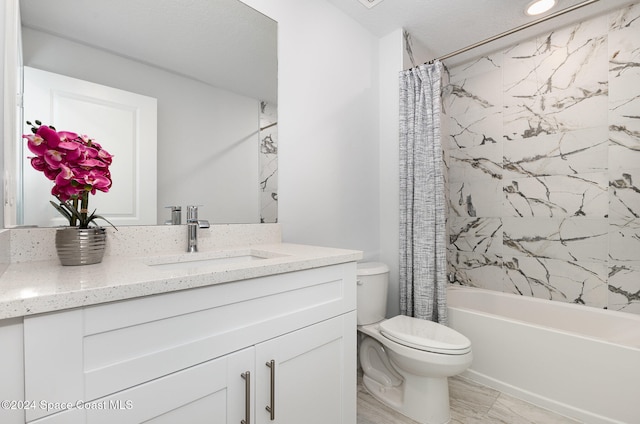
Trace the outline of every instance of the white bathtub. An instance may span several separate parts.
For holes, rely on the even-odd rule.
[[[448,292],[448,309],[450,326],[471,339],[474,358],[471,368],[462,375],[467,378],[586,423],[617,423],[640,424],[640,316],[577,305],[550,301],[480,289],[450,285]]]

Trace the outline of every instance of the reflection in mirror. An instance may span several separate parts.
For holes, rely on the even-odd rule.
[[[163,2],[161,8],[156,0],[103,0],[87,2],[83,0],[21,0],[23,61],[26,66],[80,80],[157,99],[157,200],[151,224],[163,224],[170,216],[169,206],[202,205],[199,215],[213,223],[238,223],[277,222],[277,84],[276,23],[237,0],[193,0],[187,8],[182,2]],[[138,185],[140,172],[131,168],[123,179],[113,174],[114,188],[119,184],[132,184],[127,193],[139,193],[151,189]],[[138,158],[122,157],[123,164],[148,161],[144,150],[135,149],[120,156],[138,155]],[[51,108],[52,124],[62,129],[83,133],[83,128],[63,128],[57,125],[56,110]],[[34,224],[24,220],[17,207],[15,213],[17,226]],[[127,199],[133,209],[141,207],[139,197]],[[22,186],[23,179],[16,175],[20,184],[14,191],[30,190],[29,186]],[[43,184],[50,184],[41,174],[32,178]],[[22,121],[44,118],[24,115]],[[112,141],[98,140],[106,149]],[[103,202],[116,201],[105,194]],[[25,165],[24,173],[36,171]],[[73,16],[73,25],[69,25],[69,16]],[[51,218],[57,214],[51,207]],[[41,199],[47,206],[49,199]]]
[[[86,135],[119,159],[109,165],[110,174],[119,175],[120,181],[137,182],[134,184],[118,184],[111,187],[107,193],[97,191],[89,197],[88,212],[96,210],[100,216],[107,216],[110,223],[114,226],[156,224],[156,213],[157,101],[153,98],[88,82],[81,80],[24,66],[23,71],[24,90],[23,103],[23,115],[29,117],[36,117],[45,124],[54,121],[57,131],[70,131]],[[22,181],[24,189],[18,203],[17,216],[22,216],[24,222],[34,225],[47,227],[51,226],[68,225],[68,221],[55,211],[49,203],[42,201],[51,197],[52,182],[31,166],[31,159],[34,155],[30,149],[23,149]]]

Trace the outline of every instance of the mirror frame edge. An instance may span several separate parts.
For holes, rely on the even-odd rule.
[[[21,45],[19,0],[5,0],[4,33],[4,50],[3,125],[3,181],[2,202],[3,228],[14,228],[17,224],[12,214],[4,213],[8,207],[15,211],[16,194],[15,179],[11,177],[16,171],[15,161],[8,159],[16,156],[17,143],[14,139],[20,136],[18,122],[20,118],[19,114],[21,94],[22,53]]]

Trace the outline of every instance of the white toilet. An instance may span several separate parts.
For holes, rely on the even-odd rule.
[[[363,384],[374,397],[399,412],[422,424],[442,424],[450,421],[449,395],[447,377],[459,374],[468,368],[472,361],[471,343],[469,339],[449,327],[433,322],[401,315],[385,320],[389,269],[385,264],[374,262],[358,263],[357,302],[357,317],[358,331],[362,337],[359,352],[360,365],[363,371]]]

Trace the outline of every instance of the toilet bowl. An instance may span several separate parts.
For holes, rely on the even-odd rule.
[[[471,343],[465,336],[446,326],[433,322],[400,315],[385,320],[388,277],[388,267],[380,263],[370,262],[358,264],[358,331],[361,336],[359,359],[363,374],[363,385],[379,401],[422,424],[443,424],[450,421],[448,377],[461,373],[470,366],[472,359]]]

